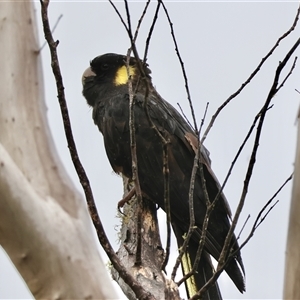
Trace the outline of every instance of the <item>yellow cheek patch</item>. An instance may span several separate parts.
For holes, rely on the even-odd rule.
[[[115,86],[127,84],[129,76],[128,75],[128,71],[130,76],[133,76],[135,73],[135,68],[131,66],[129,66],[129,70],[126,69],[128,68],[126,66],[122,66],[117,70],[116,75],[114,81]]]

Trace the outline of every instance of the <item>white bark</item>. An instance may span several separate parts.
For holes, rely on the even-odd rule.
[[[36,23],[32,3],[27,1],[21,2],[0,2],[0,64],[1,68],[0,77],[0,243],[15,265],[35,298],[54,299],[117,299],[105,267],[97,250],[97,245],[93,235],[91,223],[84,199],[76,190],[63,167],[56,152],[46,119],[46,109],[43,97],[43,81],[40,57],[38,53],[39,46],[35,35]]]
[[[298,126],[297,143],[295,163],[295,168],[293,182],[291,205],[290,209],[289,224],[286,254],[285,271],[284,294],[284,299],[300,299],[300,119],[300,111],[299,109],[298,120]]]

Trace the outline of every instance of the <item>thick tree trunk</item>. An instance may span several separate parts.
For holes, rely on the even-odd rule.
[[[36,25],[32,3],[27,1],[21,2],[0,2],[0,40],[1,48],[0,63],[1,67],[0,78],[0,243],[7,253],[24,279],[35,298],[54,299],[117,299],[105,267],[97,250],[97,245],[92,233],[91,223],[85,202],[72,184],[57,155],[46,119],[46,108],[43,97],[43,81],[40,57],[38,52],[39,46],[35,35]]]
[[[298,130],[297,143],[295,163],[295,169],[294,173],[292,195],[290,211],[289,222],[287,245],[286,254],[285,271],[284,294],[284,299],[300,299],[300,119],[299,121],[300,115],[298,116]]]

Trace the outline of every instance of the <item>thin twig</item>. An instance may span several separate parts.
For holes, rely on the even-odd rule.
[[[178,287],[197,271],[199,263],[201,258],[205,243],[208,225],[211,214],[214,208],[210,201],[206,185],[206,182],[203,169],[203,164],[201,156],[201,150],[202,152],[199,136],[203,126],[207,113],[209,103],[207,103],[203,118],[202,117],[201,123],[199,128],[198,143],[197,154],[196,152],[195,158],[200,165],[198,166],[200,174],[202,188],[204,193],[206,205],[206,211],[201,230],[201,234],[196,255],[194,263],[192,268],[189,273],[185,274],[177,283]],[[191,178],[190,189],[194,186],[196,173],[193,173],[194,169],[193,169]],[[190,226],[189,230],[191,230],[191,236],[195,229],[194,224],[192,228],[191,227],[192,225],[190,221]],[[196,163],[194,163],[193,168],[196,168]],[[183,247],[182,253],[186,250],[183,246]],[[189,203],[190,206],[194,204]],[[191,209],[191,206],[188,208]],[[189,233],[188,231],[188,237]],[[192,208],[193,210],[193,205]]]
[[[49,24],[48,11],[49,0],[44,1],[40,0],[41,6],[41,12],[44,32],[45,38],[49,46],[51,57],[51,63],[52,69],[56,82],[59,103],[62,115],[66,138],[72,161],[77,173],[85,194],[92,221],[97,233],[98,238],[103,248],[107,254],[114,267],[118,272],[123,280],[130,286],[139,299],[150,300],[155,300],[154,299],[150,292],[144,290],[132,276],[127,271],[123,266],[120,260],[116,255],[105,233],[103,226],[99,217],[88,178],[78,156],[73,136],[68,111],[65,96],[62,75],[60,70],[57,52],[58,41],[54,41]]]
[[[136,266],[140,266],[142,262],[141,255],[142,248],[141,235],[142,222],[141,217],[142,194],[139,181],[138,170],[138,164],[136,148],[135,124],[134,109],[134,97],[132,85],[132,79],[130,75],[129,65],[130,57],[130,49],[128,52],[126,65],[127,69],[128,78],[129,78],[128,82],[129,104],[129,116],[130,138],[130,142],[132,161],[131,160],[132,168],[132,180],[134,183],[135,188],[138,202],[137,223],[137,241],[136,258],[135,262]]]
[[[146,3],[146,4],[140,18],[138,22],[138,24],[136,28],[133,40],[135,43],[136,41],[140,27],[145,16],[151,0],[148,0]]]
[[[130,35],[131,41],[135,42],[133,38],[131,26],[131,19],[129,11],[128,1],[126,0],[124,0],[125,8],[127,19],[128,32]]]
[[[180,103],[177,102],[177,104],[184,118],[191,128],[193,128],[193,127],[189,120],[185,114],[180,104]]]
[[[182,72],[184,78],[185,86],[186,91],[188,100],[190,107],[193,120],[194,124],[194,130],[197,137],[198,135],[197,128],[198,128],[194,110],[193,106],[189,89],[188,80],[185,69],[183,60],[182,59],[179,50],[179,46],[178,48],[177,42],[174,31],[173,24],[170,17],[167,9],[162,0],[157,0],[162,3],[163,8],[168,20],[171,31],[171,34],[175,48],[175,51],[179,60],[181,66]]]
[[[242,233],[245,228],[245,227],[248,222],[250,218],[250,214],[249,213],[239,233],[238,234],[236,239],[239,240],[240,237]]]
[[[51,28],[51,33],[53,34],[62,17],[63,17],[62,13],[58,18],[52,29]],[[41,46],[39,50],[37,50],[37,53],[40,53],[47,44],[47,42],[45,41],[42,46]]]
[[[171,274],[171,278],[173,281],[176,275],[177,271],[177,270],[184,254],[185,253],[190,240],[193,233],[197,228],[195,225],[194,203],[194,194],[195,178],[198,168],[199,155],[199,151],[197,151],[195,156],[191,175],[191,179],[189,189],[189,219],[190,217],[189,224],[189,228],[184,240],[183,244],[179,250],[180,250]]]
[[[130,55],[132,48],[128,49],[126,65],[127,71],[127,75],[129,79],[128,82],[129,104],[129,118],[130,138],[130,142],[132,162],[132,179],[134,183],[136,191],[137,197],[138,206],[137,217],[137,244],[135,256],[136,257],[135,262],[135,266],[141,266],[142,262],[142,237],[141,233],[142,227],[142,194],[140,186],[139,178],[138,173],[138,164],[136,148],[135,124],[134,109],[134,96],[132,86],[132,79],[130,75],[129,65],[130,59]],[[132,35],[130,14],[127,0],[124,0],[125,7],[127,18],[128,33],[131,39],[133,39]]]
[[[208,290],[211,285],[215,283],[215,282],[226,267],[231,258],[235,256],[237,252],[241,250],[249,241],[254,234],[255,231],[257,227],[255,228],[256,225],[258,220],[259,220],[260,216],[265,209],[282,189],[292,177],[292,174],[278,190],[274,195],[262,209],[257,217],[255,222],[249,235],[245,241],[244,241],[238,249],[229,254],[227,261],[223,265],[218,268],[214,274],[207,282],[198,293],[193,296],[193,297],[188,300],[191,300],[200,299],[204,292]],[[278,201],[272,206],[271,210],[275,205],[276,205]],[[269,209],[267,213],[269,213],[271,209]]]
[[[214,206],[215,205],[224,189],[230,176],[235,165],[247,142],[251,136],[252,133],[255,127],[255,126],[261,115],[261,110],[263,109],[260,109],[260,110],[254,118],[254,119],[251,125],[247,134],[237,152],[232,162],[224,180],[222,185],[217,194],[213,202]],[[272,108],[273,106],[274,105],[270,105],[267,109],[268,110]]]
[[[192,171],[190,184],[189,191],[189,208],[190,220],[189,229],[185,238],[183,244],[180,249],[179,254],[176,260],[171,276],[172,280],[174,280],[175,276],[183,255],[185,252],[190,239],[195,229],[195,220],[193,199],[195,182],[195,178],[198,168],[199,155],[200,147],[198,147],[198,150],[195,156]],[[162,0],[159,0],[163,7],[165,13],[168,20],[171,31],[171,35],[173,39],[173,42],[175,46],[175,50],[180,63],[184,79],[187,96],[193,118],[195,135],[198,137],[199,136],[197,123],[190,94],[187,77],[183,61],[180,54],[179,49],[175,35],[173,25],[167,9]]]
[[[265,117],[268,110],[271,101],[277,92],[278,83],[280,75],[283,69],[294,52],[300,44],[300,39],[298,39],[294,45],[286,55],[283,61],[279,65],[276,70],[274,80],[264,105],[261,111],[258,124],[253,147],[244,182],[244,185],[240,199],[236,212],[232,221],[232,224],[226,237],[222,251],[220,255],[216,271],[212,277],[191,299],[199,299],[216,280],[224,269],[229,260],[228,255],[230,249],[231,243],[230,243],[241,212],[244,205],[246,196],[248,191],[248,188],[256,160],[256,156],[259,145],[260,138]]]
[[[222,252],[219,260],[220,264],[224,263],[226,259],[226,255],[229,247],[232,236],[240,214],[243,207],[248,190],[248,188],[254,167],[260,139],[265,117],[271,101],[275,95],[278,91],[277,87],[279,78],[282,71],[286,64],[289,60],[292,55],[299,45],[300,43],[300,39],[298,39],[294,45],[287,54],[284,59],[279,65],[275,73],[275,77],[271,88],[265,103],[261,111],[261,116],[260,116],[256,134],[252,152],[248,166],[247,172],[245,177],[243,190],[237,210],[232,222],[232,225],[230,229],[226,238]]]
[[[126,62],[127,69],[127,73],[129,78],[128,85],[128,91],[130,100],[129,103],[129,119],[130,135],[130,139],[132,162],[132,178],[136,188],[137,194],[138,205],[137,218],[137,241],[136,256],[136,260],[135,264],[139,267],[142,263],[142,257],[141,259],[142,251],[142,238],[141,234],[142,226],[142,198],[142,193],[139,180],[138,171],[138,164],[136,148],[135,128],[134,115],[134,95],[132,87],[132,80],[130,76],[129,68],[130,54],[132,50],[137,57],[138,55],[135,45],[135,41],[132,34],[130,13],[128,4],[128,0],[124,0],[127,19],[128,24],[127,31],[129,37],[131,42],[131,47],[128,51],[127,56],[127,64]],[[136,38],[138,33],[138,27],[136,30]],[[142,16],[140,20],[142,23]],[[137,58],[138,62],[140,60]]]
[[[201,230],[201,234],[194,264],[191,272],[191,275],[195,272],[197,271],[204,247],[205,244],[207,231],[211,213],[214,209],[214,203],[211,203],[208,192],[206,184],[206,180],[204,174],[203,166],[204,162],[201,160],[203,159],[201,154],[202,150],[202,145],[200,141],[200,134],[207,114],[209,103],[207,103],[203,118],[202,117],[201,123],[199,129],[199,135],[197,136],[198,142],[198,156],[200,157],[199,161],[200,167],[199,165],[200,176],[202,187],[204,194],[206,205],[206,211],[203,223]]]
[[[145,46],[143,62],[145,63],[147,58],[149,48],[150,44],[150,42],[155,25],[158,18],[158,14],[160,7],[161,4],[160,1],[158,1],[156,9],[151,26],[150,27],[148,35],[146,40],[146,44]]]
[[[132,37],[131,26],[128,25],[127,32],[131,42],[131,49],[133,52],[136,59],[137,65],[141,75],[142,75],[142,83],[145,87],[144,104],[144,108],[146,115],[151,127],[157,134],[160,138],[163,144],[163,158],[164,170],[169,170],[168,163],[168,156],[167,151],[169,142],[161,133],[153,122],[150,116],[148,109],[148,99],[150,88],[148,80],[140,61],[138,53],[136,47],[135,41]],[[164,261],[162,265],[162,269],[164,269],[168,261],[169,257],[171,237],[171,228],[170,224],[171,220],[170,208],[169,193],[169,177],[166,171],[164,174],[164,198],[165,208],[167,216],[167,234],[166,253]],[[151,26],[150,31],[148,35],[147,42],[149,44],[152,32],[154,28],[156,21],[159,8],[158,4],[156,11],[153,22]],[[130,22],[129,11],[128,5],[125,5],[126,12],[128,21]],[[144,58],[144,64],[146,60],[147,50],[147,46],[146,46]]]
[[[129,58],[130,50],[132,50],[136,59],[139,70],[142,75],[142,83],[145,87],[145,91],[144,106],[145,112],[151,126],[156,132],[161,139],[163,143],[163,155],[165,167],[165,170],[169,170],[168,161],[167,146],[169,142],[162,135],[153,122],[149,114],[148,107],[147,105],[150,87],[143,67],[139,58],[134,39],[133,40],[131,29],[129,8],[126,0],[125,1],[125,8],[127,16],[127,19],[129,23],[127,32],[129,36],[131,43],[131,48],[128,53],[127,57]],[[165,207],[167,215],[167,236],[166,255],[162,267],[164,268],[168,261],[169,256],[170,240],[170,230],[171,232],[170,223],[171,218],[170,215],[169,190],[169,179],[167,171],[164,175],[164,184],[165,188],[164,193],[164,197]],[[141,249],[137,246],[137,262],[140,257],[139,254]],[[153,30],[155,24],[155,20],[151,26],[151,30]],[[130,149],[135,152],[136,157],[136,146]],[[131,92],[129,89],[129,95],[133,96],[133,92],[131,88]],[[130,127],[130,132],[134,132],[134,128]],[[139,235],[136,240],[138,240],[137,245],[139,245]],[[132,104],[132,115],[133,113],[133,102]],[[138,235],[141,229],[142,228],[138,229]],[[148,37],[150,41],[150,32]],[[135,160],[137,166],[137,157]],[[139,181],[135,183],[139,185]],[[135,155],[132,153],[132,157]],[[140,204],[142,200],[142,194],[141,199]],[[137,177],[139,175],[136,173]],[[143,58],[146,60],[146,57]]]
[[[299,18],[300,10],[300,5],[299,5],[295,18],[291,27],[277,40],[275,44],[267,54],[265,57],[263,57],[261,61],[256,68],[251,74],[248,78],[241,86],[238,90],[226,99],[221,106],[220,106],[212,117],[211,120],[206,129],[201,140],[202,144],[203,143],[207,136],[211,128],[212,128],[217,117],[226,105],[233,99],[238,95],[240,94],[243,89],[247,86],[259,71],[263,65],[266,61],[272,54],[279,45],[281,41],[289,35],[295,28],[297,24]]]
[[[291,75],[296,65],[297,59],[297,57],[295,57],[294,61],[290,70],[282,82],[277,89],[278,91],[283,87],[285,83]]]
[[[183,61],[180,54],[179,49],[175,35],[173,25],[167,9],[162,0],[160,0],[168,20],[171,31],[171,34],[175,48],[176,53],[180,63],[184,79],[187,96],[190,107],[194,125],[194,132],[197,137],[198,141],[198,150],[195,156],[192,171],[190,184],[189,191],[189,204],[190,220],[189,229],[179,253],[174,266],[171,277],[174,281],[179,264],[188,244],[191,237],[195,229],[195,223],[194,208],[193,199],[195,182],[195,178],[198,168],[200,169],[200,172],[201,181],[207,207],[206,216],[203,224],[201,237],[200,242],[197,253],[199,253],[196,258],[196,262],[194,266],[192,271],[187,274],[187,276],[191,276],[196,268],[198,264],[202,251],[204,244],[210,214],[214,207],[215,206],[210,207],[210,202],[209,197],[206,186],[206,183],[203,171],[203,166],[200,160],[200,168],[199,167],[199,160],[201,156],[201,146],[199,136],[199,132],[193,106],[189,89],[188,80],[185,69]]]
[[[279,188],[263,207],[258,214],[249,234],[245,240],[239,247],[239,248],[234,251],[229,255],[228,259],[230,259],[230,257],[234,257],[236,253],[242,249],[249,241],[253,236],[258,227],[259,227],[266,218],[273,208],[278,204],[279,200],[276,201],[273,205],[269,207],[269,206],[275,198],[281,191],[289,181],[293,178],[293,174],[291,174]],[[247,219],[244,224],[239,234],[239,237],[245,225],[246,224],[250,217],[250,215],[248,215]],[[268,208],[267,212],[262,216],[263,212]],[[223,269],[227,266],[225,265]]]
[[[109,1],[109,2],[113,7],[115,11],[120,19],[127,32],[128,32],[129,29],[128,28],[123,18],[122,17],[122,16],[117,8],[114,3],[110,0]]]
[[[202,129],[204,125],[205,120],[207,115],[209,104],[209,102],[207,102],[206,105],[203,118],[202,118],[198,132],[199,132],[199,136],[201,133]],[[200,144],[201,146],[201,143]]]
[[[227,173],[223,183],[216,196],[213,202],[216,202],[219,198],[220,195],[223,191],[224,187],[225,187],[230,176],[235,165],[247,142],[251,136],[252,133],[255,127],[255,126],[261,115],[261,109],[254,118],[254,119],[250,127],[248,132],[245,137],[234,158]]]
[[[269,213],[272,208],[277,204],[278,200],[270,207],[264,216],[262,216],[264,211],[266,210],[275,198],[281,191],[290,180],[292,179],[293,175],[292,173],[279,188],[274,194],[267,202],[260,211],[256,219],[248,236],[245,240],[240,246],[240,250],[241,249],[247,244],[254,234],[256,230],[261,224]]]

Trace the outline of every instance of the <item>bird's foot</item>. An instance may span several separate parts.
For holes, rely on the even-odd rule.
[[[125,204],[131,200],[134,195],[135,195],[136,191],[135,187],[133,187],[123,199],[118,202],[118,207],[119,211],[121,207],[122,208]]]

